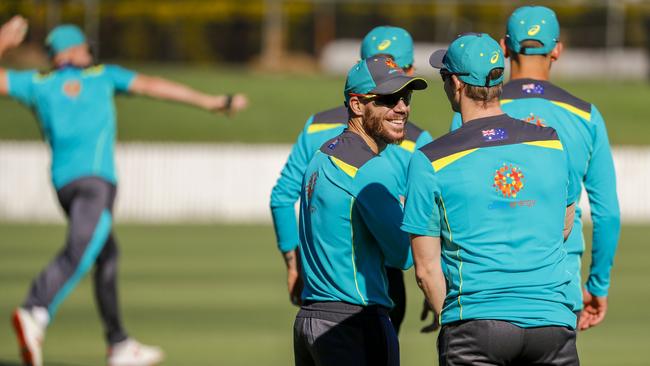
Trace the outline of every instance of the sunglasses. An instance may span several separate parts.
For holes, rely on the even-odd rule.
[[[384,95],[366,94],[361,94],[351,93],[350,96],[354,96],[362,98],[364,102],[374,102],[374,104],[378,106],[382,106],[390,108],[394,108],[398,104],[400,100],[403,101],[406,106],[410,105],[412,94],[410,90],[406,92]]]
[[[443,68],[439,70],[439,72],[443,82],[445,82],[453,75],[463,76],[471,75],[468,73],[454,73],[449,71],[449,70]]]

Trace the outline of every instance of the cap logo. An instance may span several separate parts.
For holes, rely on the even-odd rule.
[[[386,39],[388,40],[383,40],[377,47],[378,50],[383,51],[390,47],[391,43],[392,43],[391,40],[390,40]]]
[[[393,59],[389,58],[386,58],[385,62],[388,67],[391,68],[399,68],[397,64],[395,63]]]
[[[497,62],[499,59],[499,55],[498,51],[493,51],[492,55],[490,59],[490,63],[493,64],[497,63]]]
[[[534,36],[540,32],[541,26],[539,25],[532,25],[528,30],[527,34],[530,36]]]

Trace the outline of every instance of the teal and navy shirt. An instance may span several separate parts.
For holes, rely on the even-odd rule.
[[[492,319],[508,321],[522,327],[557,325],[576,328],[576,317],[572,310],[573,305],[566,297],[566,289],[571,279],[567,266],[563,232],[566,207],[573,203],[578,193],[571,179],[565,152],[555,130],[526,123],[503,115],[477,119],[423,147],[414,154],[409,168],[403,230],[408,233],[441,238],[443,270],[447,281],[447,295],[442,313],[442,324],[473,319]]]
[[[59,189],[76,179],[88,176],[97,176],[115,184],[117,180],[114,163],[114,148],[116,136],[116,112],[113,98],[116,92],[126,92],[137,74],[115,65],[100,65],[83,69],[72,67],[66,67],[47,73],[40,73],[36,71],[9,71],[7,75],[9,95],[33,110],[37,117],[45,138],[51,147],[52,155],[51,173],[55,188]]]
[[[591,216],[593,224],[592,261],[586,287],[591,294],[598,296],[607,296],[610,283],[610,274],[620,233],[620,214],[617,196],[615,171],[606,128],[602,115],[594,105],[579,99],[549,82],[529,79],[515,79],[504,85],[501,102],[503,110],[510,116],[535,124],[555,128],[570,158],[570,162],[573,173],[584,183],[591,209]],[[566,244],[569,255],[570,271],[574,274],[569,298],[577,304],[576,310],[582,309],[581,272],[581,256],[584,250],[584,240],[582,230],[581,209],[577,207],[573,230]],[[452,124],[452,129],[458,128],[462,122],[457,113]]]
[[[342,133],[347,126],[348,114],[346,107],[342,106],[311,115],[293,147],[291,152],[278,180],[272,191],[270,203],[278,247],[283,253],[295,249],[299,243],[295,204],[298,200],[304,173],[312,157],[324,142]],[[407,167],[411,156],[414,150],[433,140],[431,135],[411,122],[407,122],[406,139],[398,146],[389,145],[382,153],[395,163],[403,173],[400,180],[400,192],[404,192]]]
[[[375,154],[360,136],[350,131],[345,131],[340,135],[326,142],[315,155],[305,171],[300,198],[300,251],[304,285],[302,299],[308,301],[340,301],[363,306],[378,305],[390,308],[394,305],[389,296],[385,266],[408,269],[412,264],[409,240],[407,234],[399,229],[404,212],[399,197],[399,172],[391,161],[384,156]]]

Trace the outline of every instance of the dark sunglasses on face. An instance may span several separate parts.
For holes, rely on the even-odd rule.
[[[466,76],[470,74],[468,73],[453,73],[446,69],[440,69],[439,72],[443,82],[447,81],[451,76],[452,75],[464,75]]]
[[[364,101],[370,102],[374,102],[375,105],[382,106],[390,108],[394,108],[398,104],[401,99],[407,107],[409,106],[411,101],[412,91],[398,93],[386,95],[364,94],[350,94],[353,96],[362,97]]]

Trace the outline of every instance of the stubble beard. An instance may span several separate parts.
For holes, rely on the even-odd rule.
[[[390,135],[390,133],[384,129],[383,124],[383,117],[376,114],[371,111],[368,107],[364,112],[364,124],[366,132],[374,139],[377,141],[381,141],[386,144],[400,144],[404,141],[406,134],[406,125],[404,125],[403,133],[401,137],[396,139]]]

